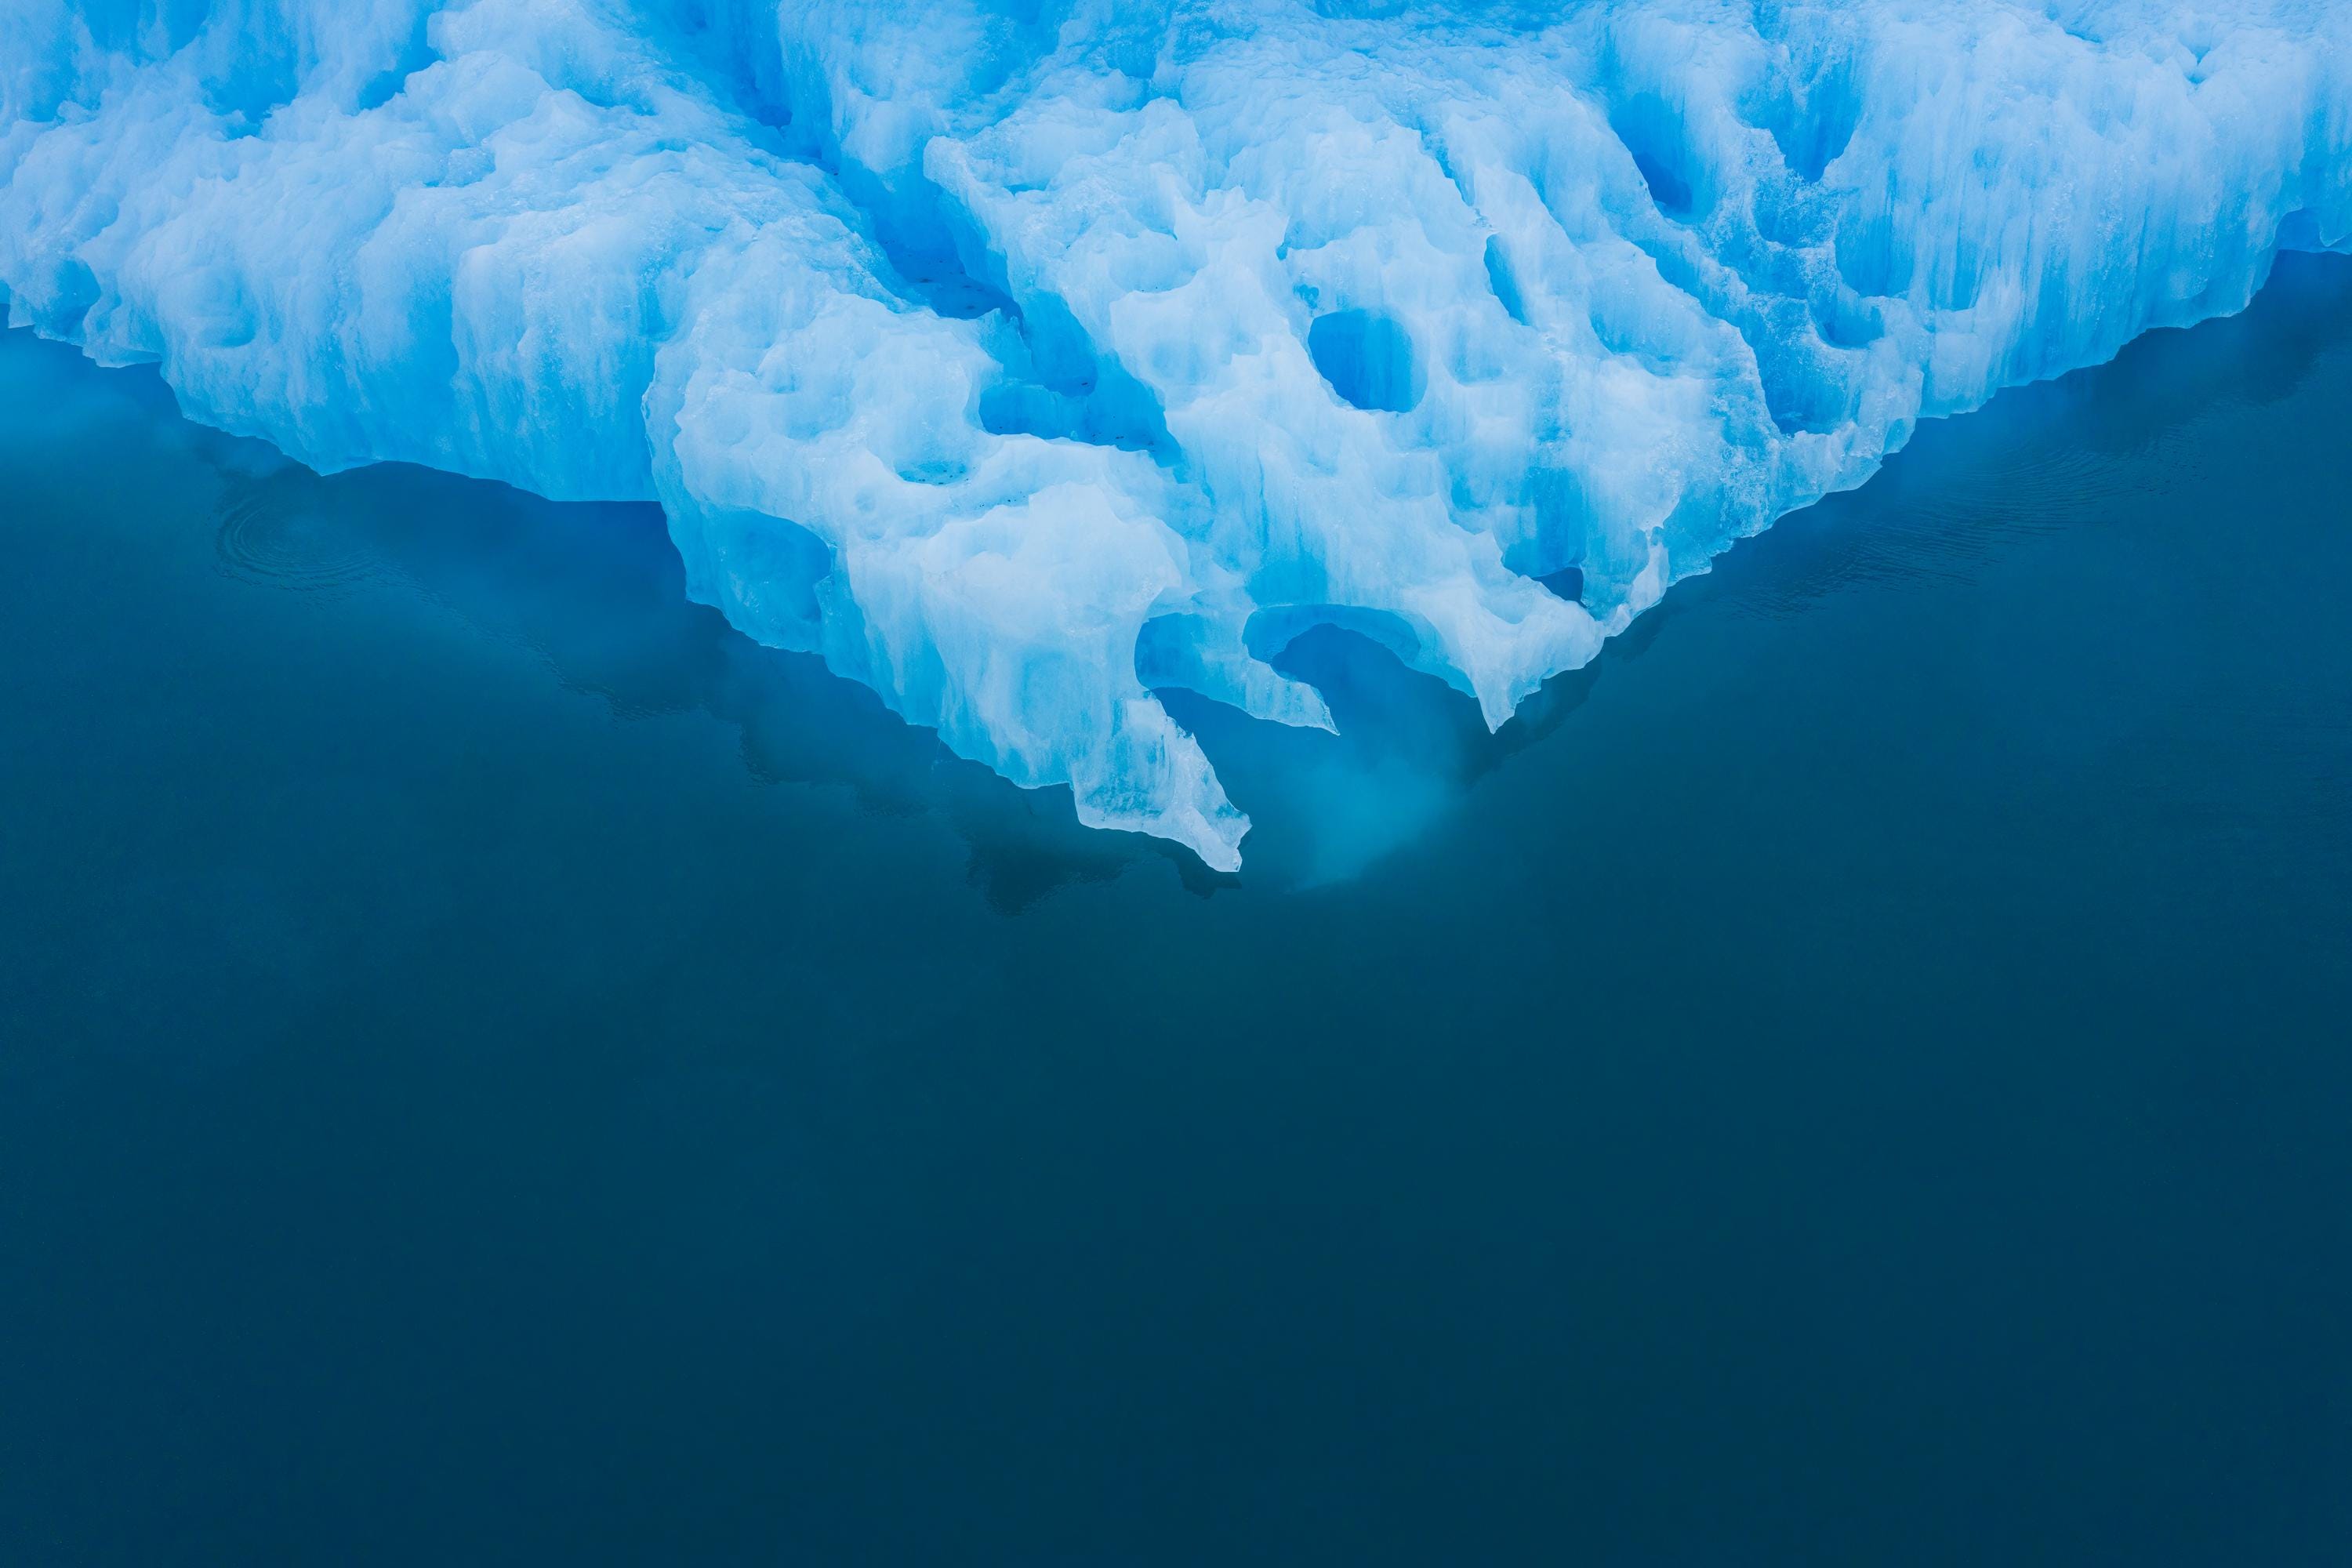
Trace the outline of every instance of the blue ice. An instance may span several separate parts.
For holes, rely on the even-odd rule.
[[[2241,309],[2282,249],[2352,244],[2352,7],[2328,0],[1633,0],[1579,6],[1364,0],[0,0],[0,274],[10,318],[112,363],[154,361],[190,414],[328,469],[393,458],[499,479],[552,497],[658,499],[697,595],[761,642],[814,652],[963,753],[1028,786],[1068,783],[1084,821],[1165,836],[1229,869],[1248,824],[1155,692],[1182,688],[1286,725],[1328,725],[1324,700],[1267,659],[1317,624],[1364,630],[1474,698],[1490,726],[1744,534],[1870,473],[1920,420],[2108,356],[2136,333]]]

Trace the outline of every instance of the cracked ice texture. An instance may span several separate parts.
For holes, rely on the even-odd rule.
[[[1153,691],[1184,687],[1286,724],[1328,724],[1323,700],[1266,661],[1310,625],[1346,625],[1468,692],[1492,725],[1738,537],[1871,472],[1921,418],[1973,407],[2000,387],[2105,359],[2135,333],[2242,308],[2280,249],[2352,244],[2352,5],[2290,0],[2029,5],[1987,0],[1486,5],[1236,0],[1207,4],[643,0],[0,0],[0,272],[12,322],[72,340],[105,363],[154,361],[194,417],[266,438],[321,470],[395,458],[507,481],[552,497],[657,499],[698,596],[760,641],[817,653],[961,752],[1026,785],[1068,782],[1084,821],[1161,834],[1230,868],[1247,824]]]

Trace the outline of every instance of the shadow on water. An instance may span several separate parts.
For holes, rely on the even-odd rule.
[[[243,452],[225,465],[216,546],[222,571],[248,581],[305,593],[346,593],[364,579],[396,578],[486,636],[528,646],[569,689],[600,699],[617,721],[702,712],[737,730],[744,768],[762,783],[845,788],[866,812],[888,816],[938,816],[970,846],[970,879],[1000,911],[1017,912],[1058,886],[1114,877],[1139,858],[1167,859],[1196,888],[1212,886],[1210,873],[1176,847],[1139,835],[1094,833],[1076,826],[1066,789],[1024,791],[945,750],[931,732],[904,724],[867,689],[832,675],[815,657],[766,648],[732,629],[716,611],[687,601],[683,571],[657,508],[643,503],[554,503],[499,485],[397,464],[324,477],[287,461],[257,472]]]
[[[320,477],[257,443],[170,420],[171,395],[149,371],[104,376],[108,396],[130,398],[220,478],[215,552],[224,574],[273,589],[331,598],[402,584],[486,636],[532,648],[566,688],[601,699],[619,721],[702,712],[735,730],[744,767],[764,783],[846,789],[866,813],[938,817],[969,846],[968,877],[999,912],[1017,913],[1061,886],[1112,879],[1139,862],[1164,861],[1198,895],[1241,884],[1269,891],[1349,880],[1460,810],[1476,783],[1518,753],[1559,737],[1595,690],[1706,604],[1737,617],[1790,616],[1839,592],[1928,578],[1963,585],[2015,542],[2146,502],[2229,455],[2210,450],[2198,433],[2218,407],[2267,405],[2292,395],[2320,353],[2352,341],[2352,261],[2294,254],[2237,321],[2143,336],[2109,364],[2004,394],[1963,422],[1931,422],[1865,486],[1786,518],[1675,590],[1588,667],[1549,681],[1499,732],[1487,733],[1469,699],[1360,636],[1328,626],[1307,632],[1276,657],[1278,667],[1324,691],[1339,733],[1282,729],[1182,691],[1161,693],[1176,718],[1200,736],[1233,797],[1254,819],[1240,877],[1220,876],[1161,840],[1079,828],[1066,790],[1020,791],[898,720],[867,689],[831,675],[815,658],[761,647],[686,597],[682,567],[651,504],[552,503],[499,485],[396,464]],[[56,419],[97,379],[62,346],[40,344]]]
[[[1726,555],[1707,578],[1675,589],[1687,603],[1713,603],[1738,616],[1782,616],[1838,591],[1930,578],[1964,585],[2009,544],[2087,520],[2158,504],[2166,494],[2234,460],[2202,434],[2233,409],[2270,406],[2295,394],[2322,353],[2352,342],[2352,263],[2342,258],[2295,253],[2281,258],[2273,279],[2241,317],[2143,334],[2107,363],[2002,393],[1983,408],[1961,417],[1931,421],[1865,485],[1790,515]]]
[[[1638,658],[1702,605],[1739,617],[1789,617],[1837,593],[1933,578],[1963,588],[2015,542],[2095,517],[2152,504],[2178,485],[2232,460],[2200,435],[2231,408],[2268,406],[2294,395],[2323,353],[2352,343],[2352,259],[2298,253],[2282,256],[2272,280],[2241,318],[2143,335],[2108,363],[2007,392],[1965,417],[1930,422],[1865,485],[1786,517],[1679,585],[1586,667],[1549,680],[1500,731],[1488,733],[1470,700],[1438,679],[1404,669],[1385,648],[1348,632],[1324,627],[1297,639],[1276,663],[1326,692],[1340,732],[1283,731],[1204,701],[1172,693],[1170,707],[1201,736],[1234,797],[1254,817],[1244,876],[1283,885],[1307,885],[1353,877],[1459,807],[1476,781],[1566,728],[1600,683]]]

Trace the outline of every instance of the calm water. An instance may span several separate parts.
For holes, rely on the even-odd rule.
[[[803,660],[758,649],[685,604],[657,519],[395,468],[320,479],[176,418],[158,383],[11,333],[0,354],[0,1560],[11,1564],[841,1563],[2321,1564],[2352,1550],[2352,264],[2295,261],[2246,318],[2142,342],[2116,363],[1929,429],[1877,479],[1750,542],[1493,739],[1456,698],[1333,636],[1293,658],[1330,689],[1349,739],[1277,732],[1187,705],[1257,832],[1240,879],[1215,879],[1153,843],[1071,828],[1066,799],[1004,787]]]

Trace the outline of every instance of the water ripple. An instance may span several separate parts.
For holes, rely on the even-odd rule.
[[[315,506],[314,487],[273,475],[231,489],[216,508],[215,552],[218,567],[226,575],[261,586],[307,594],[341,594],[379,574],[383,563],[365,541],[331,509]],[[290,476],[297,481],[310,479],[306,473]]]

